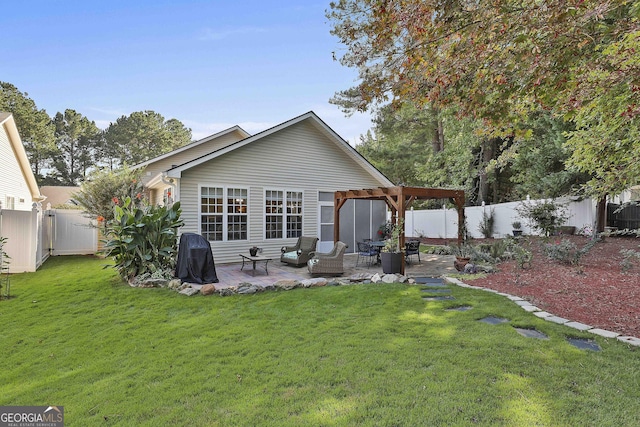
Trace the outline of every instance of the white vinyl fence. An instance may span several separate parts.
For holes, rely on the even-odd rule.
[[[3,250],[10,256],[9,263],[10,273],[29,272],[36,271],[50,255],[68,255],[93,254],[97,252],[98,238],[97,229],[91,226],[91,221],[83,215],[82,211],[70,210],[51,210],[43,211],[35,204],[31,211],[24,211],[0,209],[0,236],[8,238]]]
[[[406,212],[405,229],[405,236],[453,239],[457,237],[458,225],[456,209],[418,210],[411,210]],[[494,223],[494,237],[504,237],[512,234],[512,222],[521,221],[524,234],[535,234],[528,225],[526,220],[520,217],[515,208],[522,202],[511,202],[499,204],[482,206],[465,207],[465,212],[468,234],[474,238],[484,237],[479,229],[484,211],[488,215],[493,209]],[[569,214],[569,218],[565,225],[570,226],[575,226],[577,230],[587,227],[593,229],[596,218],[595,201],[588,199],[578,201],[565,198],[556,200],[566,205]],[[529,202],[535,203],[536,199]]]

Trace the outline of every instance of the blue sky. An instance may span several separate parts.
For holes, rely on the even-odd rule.
[[[327,100],[336,92],[354,85],[357,73],[332,60],[332,52],[344,50],[330,33],[330,24],[324,16],[330,2],[296,1],[180,1],[148,0],[106,1],[21,0],[3,3],[0,15],[0,80],[12,83],[51,115],[68,108],[76,110],[103,128],[119,117],[136,111],[153,110],[168,118],[176,118],[192,129],[195,140],[237,124],[253,134],[311,110],[315,112],[340,135],[352,144],[371,127],[370,115],[357,114],[348,118]]]

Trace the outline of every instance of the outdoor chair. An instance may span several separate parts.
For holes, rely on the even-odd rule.
[[[343,260],[346,249],[346,245],[342,242],[338,240],[335,244],[333,249],[328,253],[315,252],[312,259],[307,262],[308,270],[312,275],[341,275],[344,271]]]
[[[295,246],[285,246],[281,248],[281,262],[290,264],[299,267],[304,266],[311,257],[311,253],[316,250],[316,245],[319,238],[313,237],[308,237],[300,236]]]
[[[366,258],[367,266],[371,266],[373,262],[374,258],[377,259],[379,253],[377,248],[372,246],[367,242],[357,242],[358,250],[358,256],[356,262],[356,266],[358,266],[360,258]]]
[[[405,245],[405,256],[408,263],[410,260],[410,256],[415,255],[417,255],[418,259],[418,263],[420,263],[420,241],[416,240],[411,240],[413,241],[406,242]]]

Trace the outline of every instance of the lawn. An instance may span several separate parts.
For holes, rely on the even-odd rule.
[[[38,272],[12,276],[12,299],[0,301],[0,405],[64,405],[66,426],[307,426],[416,426],[420,425],[537,426],[640,426],[640,351],[636,348],[538,319],[500,296],[486,292],[453,287],[454,301],[423,301],[421,287],[406,285],[360,285],[303,289],[230,297],[186,297],[165,289],[136,289],[121,283],[112,269],[102,269],[105,260],[88,257],[58,257],[48,260]],[[602,348],[601,352],[579,350],[566,342],[567,336],[594,338]],[[523,338],[512,326],[535,328],[549,336],[548,340]],[[477,321],[490,314],[508,318],[511,322],[494,326]],[[463,304],[474,308],[464,312],[445,310]]]

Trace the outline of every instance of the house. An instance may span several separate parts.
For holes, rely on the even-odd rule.
[[[0,205],[2,209],[26,211],[30,211],[35,203],[41,202],[44,198],[41,194],[20,137],[13,117],[11,113],[0,112],[0,172]]]
[[[282,246],[294,244],[300,235],[319,237],[318,251],[329,251],[333,246],[333,232],[334,192],[351,188],[389,187],[392,183],[314,113],[309,112],[252,136],[236,126],[135,166],[144,169],[143,182],[153,203],[181,202],[183,225],[181,232],[199,233],[210,241],[216,262],[238,262],[240,253],[247,253],[252,246],[263,248],[263,255],[277,257]],[[386,205],[383,201],[351,200],[340,210],[340,237],[353,253],[358,240],[375,237],[378,227],[386,220]]]
[[[46,204],[51,206],[52,208],[73,209],[79,209],[79,203],[74,198],[74,194],[80,191],[82,187],[76,186],[42,186],[40,189],[41,194],[46,197]]]

